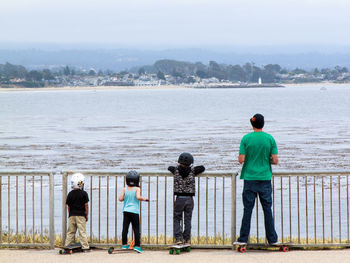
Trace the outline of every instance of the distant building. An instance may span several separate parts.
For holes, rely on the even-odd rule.
[[[138,79],[140,80],[135,80],[134,83],[135,86],[159,86],[161,85],[161,81],[159,80],[151,80],[153,79],[146,80],[142,80]]]
[[[125,81],[108,81],[102,84],[105,86],[134,86],[135,84],[133,82]]]

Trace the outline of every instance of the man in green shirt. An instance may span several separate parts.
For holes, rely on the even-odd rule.
[[[258,194],[264,213],[264,217],[266,237],[269,244],[277,244],[278,237],[275,230],[273,217],[271,208],[272,204],[272,184],[271,186],[272,173],[271,164],[277,165],[278,161],[278,152],[276,142],[272,136],[262,131],[264,124],[264,116],[260,114],[256,114],[250,119],[254,132],[245,135],[241,140],[239,152],[239,163],[243,165],[241,172],[241,179],[244,179],[244,184],[242,196],[244,208],[244,210],[240,232],[240,236],[237,243],[242,244],[247,243],[250,230],[251,218],[252,211],[254,207],[256,197]]]

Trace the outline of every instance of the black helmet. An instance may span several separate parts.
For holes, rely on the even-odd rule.
[[[193,164],[194,160],[193,156],[189,153],[185,152],[181,154],[180,155],[178,159],[178,163],[188,166],[191,166],[189,165]]]
[[[138,172],[134,170],[129,171],[126,175],[126,184],[129,186],[138,186],[139,184],[140,176]]]

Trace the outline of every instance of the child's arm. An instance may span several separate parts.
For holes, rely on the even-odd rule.
[[[202,166],[198,166],[194,167],[194,174],[197,175],[204,172],[205,171],[205,167],[201,165]]]
[[[140,192],[141,192],[140,188],[138,186],[136,189],[136,198],[141,201],[149,201],[148,198],[144,197],[142,197]]]
[[[68,212],[69,215],[70,211],[70,204],[69,206],[70,202],[70,196],[69,193],[66,199],[66,203]]]
[[[85,203],[85,215],[86,221],[88,221],[88,217],[89,207],[88,203]]]
[[[123,188],[121,193],[119,197],[119,201],[122,201],[120,202],[124,201],[125,193],[125,188]]]
[[[168,169],[172,174],[174,174],[176,169],[177,168],[173,166],[169,166]]]

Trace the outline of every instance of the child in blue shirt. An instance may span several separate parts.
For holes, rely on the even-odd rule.
[[[140,246],[140,222],[139,218],[140,206],[140,201],[148,201],[147,197],[141,197],[141,191],[139,186],[139,182],[140,176],[138,172],[131,170],[126,175],[126,181],[127,187],[123,188],[122,192],[119,197],[119,201],[124,201],[123,212],[123,219],[122,242],[122,249],[128,249],[130,245],[127,245],[127,240],[128,230],[131,222],[135,237],[135,243],[134,250],[138,252],[138,253],[142,253],[143,251]]]

